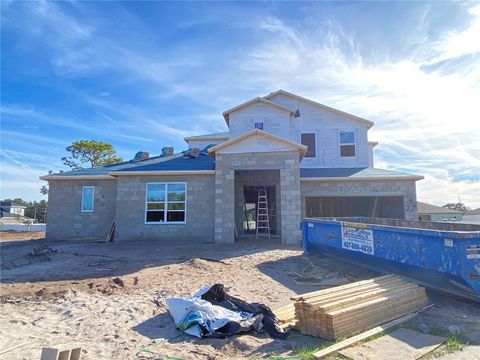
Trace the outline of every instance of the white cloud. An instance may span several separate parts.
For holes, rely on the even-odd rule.
[[[463,29],[445,32],[432,41],[426,33],[429,11],[420,17],[418,27],[402,30],[414,32],[405,38],[414,39],[413,50],[402,59],[391,60],[386,56],[374,63],[362,56],[361,43],[333,20],[319,24],[312,17],[299,24],[291,25],[273,16],[253,20],[256,27],[254,39],[248,46],[240,46],[235,52],[203,54],[195,50],[164,55],[155,44],[145,43],[140,35],[138,46],[112,39],[99,30],[93,19],[86,17],[81,22],[66,14],[57,3],[45,2],[38,9],[28,5],[30,15],[18,21],[17,26],[23,26],[50,44],[46,46],[53,51],[52,64],[58,75],[65,76],[83,76],[107,69],[120,73],[131,81],[145,80],[154,84],[153,91],[160,100],[183,97],[205,105],[196,116],[169,117],[158,115],[154,106],[141,108],[112,100],[114,90],[110,88],[96,97],[85,95],[83,100],[100,110],[96,113],[110,126],[106,131],[127,141],[138,142],[143,138],[151,144],[151,128],[175,142],[186,135],[225,130],[220,112],[246,99],[282,88],[375,121],[376,125],[370,132],[370,139],[380,141],[376,166],[402,170],[425,175],[426,179],[418,183],[418,199],[438,203],[451,202],[460,195],[472,208],[480,206],[479,184],[480,180],[480,128],[477,123],[480,118],[480,42],[480,5],[475,4],[470,8],[471,20]],[[39,116],[39,110],[32,115],[24,108],[10,109],[26,116]],[[44,120],[58,123],[58,116],[43,115]],[[188,71],[201,68],[202,77]],[[79,126],[75,119],[63,126]]]
[[[469,8],[469,12],[472,16],[472,19],[468,27],[462,31],[452,31],[444,33],[440,40],[433,44],[433,49],[438,51],[439,55],[428,62],[433,63],[438,62],[471,54],[480,53],[480,4],[478,4]]]
[[[46,183],[39,180],[39,176],[47,174],[51,167],[54,163],[53,159],[43,159],[44,165],[32,166],[21,160],[35,161],[35,154],[25,154],[10,152],[7,154],[3,150],[0,159],[0,199],[11,198],[16,198],[20,197],[26,200],[37,200],[44,199],[44,196],[39,193],[40,187]]]
[[[257,27],[262,31],[272,32],[272,36],[250,51],[248,55],[237,61],[250,76],[244,81],[257,82],[257,87],[276,89],[282,87],[327,104],[373,120],[377,123],[370,132],[371,139],[380,141],[376,166],[409,171],[427,176],[424,180],[418,183],[418,199],[441,203],[455,201],[459,196],[471,207],[480,207],[480,145],[479,108],[480,90],[480,27],[480,6],[470,9],[474,17],[467,28],[462,31],[442,34],[437,42],[427,43],[404,59],[396,61],[388,60],[374,64],[366,64],[351,37],[335,24],[330,24],[329,31],[322,34],[300,31],[276,19],[263,19]],[[442,68],[442,63],[436,68],[425,71],[425,66],[449,59],[449,66],[460,57],[475,54],[468,63],[456,67]]]

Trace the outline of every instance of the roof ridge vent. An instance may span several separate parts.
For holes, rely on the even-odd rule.
[[[139,162],[137,161],[143,161],[149,159],[149,157],[150,153],[148,152],[142,151],[138,151],[135,155],[133,161]]]
[[[183,152],[183,157],[186,158],[198,158],[200,155],[200,149],[198,148],[191,148]]]

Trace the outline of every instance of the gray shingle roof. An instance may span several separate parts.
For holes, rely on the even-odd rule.
[[[207,154],[202,152],[197,158],[187,157],[182,156],[173,158],[166,161],[152,163],[143,165],[144,164],[139,164],[140,166],[133,167],[122,170],[123,171],[184,171],[207,170],[215,170],[215,164],[214,160],[211,156]]]
[[[194,140],[213,139],[223,139],[228,138],[229,134],[229,132],[220,132],[218,133],[213,133],[200,135],[185,137],[186,140]]]
[[[112,164],[101,167],[84,169],[65,172],[51,175],[58,176],[86,176],[107,175],[111,172],[113,173],[119,171],[181,171],[204,170],[214,170],[215,166],[214,159],[203,151],[198,158],[184,158],[184,152],[168,156],[163,157],[161,156],[154,157],[141,161],[135,161],[131,160],[126,162]]]
[[[478,209],[471,210],[466,212],[465,215],[480,215],[480,208],[476,208]]]
[[[56,176],[95,176],[106,175],[117,172],[150,171],[208,171],[215,170],[215,161],[206,151],[202,151],[197,158],[191,158],[181,153],[166,157],[159,156],[141,161],[129,161],[96,168],[91,168],[74,171],[70,171],[51,175]],[[312,168],[308,169],[300,169],[300,175],[302,179],[315,178],[342,178],[353,179],[384,178],[388,181],[388,178],[400,178],[411,179],[413,175],[401,172],[389,170],[370,168]]]
[[[422,214],[461,214],[461,212],[456,210],[451,209],[430,204],[417,201],[417,213]]]
[[[415,175],[391,170],[380,169],[374,168],[304,168],[300,170],[300,178],[349,178],[353,179],[358,178],[376,178],[381,177],[389,179],[389,177],[396,178],[402,177],[409,178]]]

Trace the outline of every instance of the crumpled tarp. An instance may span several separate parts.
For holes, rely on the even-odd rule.
[[[254,331],[259,332],[266,331],[270,336],[284,339],[289,336],[289,332],[285,332],[279,327],[274,314],[268,307],[262,304],[254,303],[250,304],[245,302],[226,293],[222,284],[217,284],[203,288],[191,297],[185,298],[170,298],[166,299],[167,307],[174,320],[175,324],[179,329],[187,334],[201,338],[215,337],[219,338],[223,338],[244,332]]]

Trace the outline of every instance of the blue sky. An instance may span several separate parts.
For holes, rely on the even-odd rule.
[[[126,160],[140,149],[157,155],[167,144],[183,150],[185,136],[227,130],[221,112],[253,97],[264,95],[281,88],[372,120],[376,124],[369,134],[370,139],[381,142],[375,151],[376,167],[398,170],[424,175],[426,179],[418,183],[418,199],[440,205],[460,199],[472,208],[480,206],[480,8],[479,2],[238,2],[176,2],[33,2],[1,1],[1,11],[1,197],[20,197],[30,200],[43,198],[38,189],[44,183],[37,178],[48,171],[64,169],[60,160],[69,144],[77,139],[92,139],[110,142]]]

